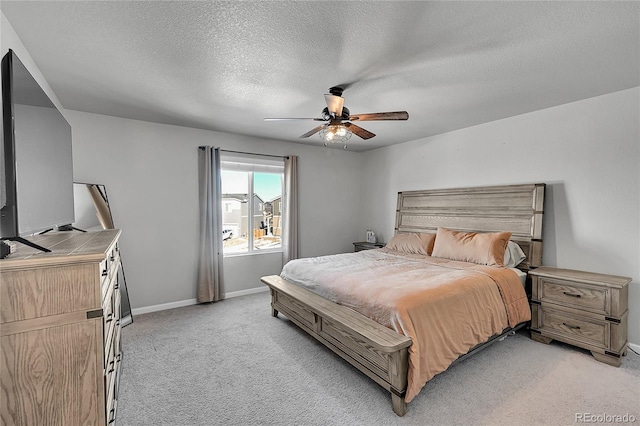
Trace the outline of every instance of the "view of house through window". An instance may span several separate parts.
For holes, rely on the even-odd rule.
[[[283,173],[282,167],[267,166],[259,164],[236,163],[222,160],[221,167],[223,248],[225,254],[247,253],[268,250],[281,249],[282,223],[281,205],[282,201]]]

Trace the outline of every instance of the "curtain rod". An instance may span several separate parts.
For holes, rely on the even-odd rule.
[[[290,157],[288,156],[282,156],[276,155],[262,154],[247,152],[230,150],[220,149],[221,152],[232,153],[240,154],[253,155],[267,157],[271,157],[288,159]]]

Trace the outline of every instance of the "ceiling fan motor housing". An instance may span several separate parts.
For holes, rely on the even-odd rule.
[[[340,117],[336,117],[336,119],[343,120],[349,120],[350,115],[350,111],[347,107],[343,107],[342,110],[342,114]],[[322,119],[329,121],[328,120],[332,119],[332,117],[327,107],[325,107],[322,111],[321,118],[322,116]]]
[[[338,86],[334,86],[334,87],[329,88],[329,93],[332,95],[341,97],[344,89],[342,87]]]

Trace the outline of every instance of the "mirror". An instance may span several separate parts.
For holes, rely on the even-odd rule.
[[[88,232],[94,232],[106,229],[113,229],[114,227],[105,185],[97,184],[74,182],[75,222],[71,225],[75,229]],[[118,274],[118,283],[120,284],[121,302],[121,326],[125,326],[133,322],[124,269],[121,251],[120,266]]]

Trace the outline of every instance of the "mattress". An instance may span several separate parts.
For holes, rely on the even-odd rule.
[[[409,350],[408,386],[405,401],[410,402],[429,379],[446,369],[455,359],[509,327],[530,319],[530,309],[521,280],[516,272],[508,268],[498,268],[419,255],[402,253],[387,249],[378,249],[335,255],[293,260],[286,264],[281,274],[282,278],[299,285],[331,301],[350,308],[412,339],[413,343]]]

